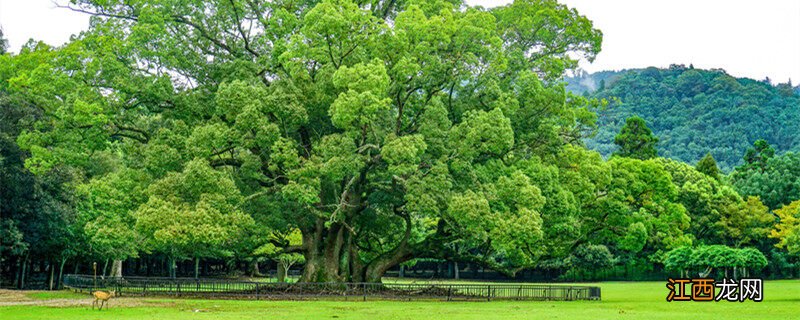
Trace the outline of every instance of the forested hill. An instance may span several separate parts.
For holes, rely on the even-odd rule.
[[[739,164],[746,150],[757,139],[765,139],[780,153],[800,150],[800,104],[799,87],[794,88],[789,84],[772,84],[767,80],[761,81],[745,78],[736,78],[719,69],[705,70],[679,65],[674,65],[667,69],[654,68],[600,72],[567,79],[569,89],[577,93],[602,98],[617,97],[618,101],[611,101],[607,109],[598,111],[598,134],[587,141],[587,146],[608,156],[617,148],[613,141],[628,116],[637,115],[645,119],[648,125],[659,138],[658,149],[659,155],[694,164],[708,152],[713,155],[722,170],[729,171]]]

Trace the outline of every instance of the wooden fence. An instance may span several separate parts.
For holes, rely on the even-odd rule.
[[[364,300],[371,299],[398,299],[409,300],[416,299],[467,300],[542,300],[546,301],[601,300],[600,287],[531,284],[436,284],[402,283],[283,283],[220,279],[132,277],[111,278],[94,277],[90,275],[65,275],[64,286],[76,290],[84,291],[105,290],[116,290],[117,294],[123,296],[163,296],[213,298],[225,298],[279,300],[312,298],[339,299],[349,300],[354,299]]]

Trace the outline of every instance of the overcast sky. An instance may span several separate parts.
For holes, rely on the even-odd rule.
[[[591,19],[604,34],[603,48],[594,63],[583,62],[581,67],[590,72],[604,70],[654,66],[665,67],[673,63],[692,64],[699,68],[722,68],[736,76],[749,77],[761,80],[768,76],[776,83],[794,79],[793,83],[800,83],[800,0],[762,0],[756,1],[720,0],[560,0]],[[52,0],[0,0],[0,23],[13,51],[17,51],[30,38],[57,45],[67,42],[70,36],[88,28],[88,16],[55,7]],[[505,4],[510,1],[468,0],[468,3],[482,5],[487,7]]]

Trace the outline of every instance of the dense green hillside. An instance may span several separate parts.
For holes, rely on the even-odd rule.
[[[800,150],[800,128],[797,124],[800,117],[800,97],[795,89],[786,84],[771,84],[767,81],[760,81],[744,78],[735,78],[718,69],[704,70],[678,65],[665,69],[651,68],[613,72],[603,72],[567,79],[569,89],[575,92],[588,94],[595,97],[620,99],[611,102],[606,110],[599,110],[598,134],[587,142],[587,146],[609,156],[616,148],[612,141],[627,117],[637,115],[645,119],[648,125],[660,139],[658,145],[659,155],[691,163],[695,163],[710,151],[725,172],[740,164],[745,151],[757,139],[765,139],[780,153]]]

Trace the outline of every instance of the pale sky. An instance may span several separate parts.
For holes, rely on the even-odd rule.
[[[594,63],[582,62],[581,67],[589,72],[653,66],[665,67],[673,63],[692,64],[699,68],[723,68],[733,75],[761,80],[768,76],[776,83],[794,79],[793,83],[800,83],[800,0],[648,0],[560,0],[589,18],[604,32],[603,48]],[[88,28],[88,16],[55,7],[52,0],[0,0],[0,23],[14,53],[30,38],[59,46],[69,40],[70,36]],[[510,0],[466,0],[471,4],[489,7],[508,3]]]

